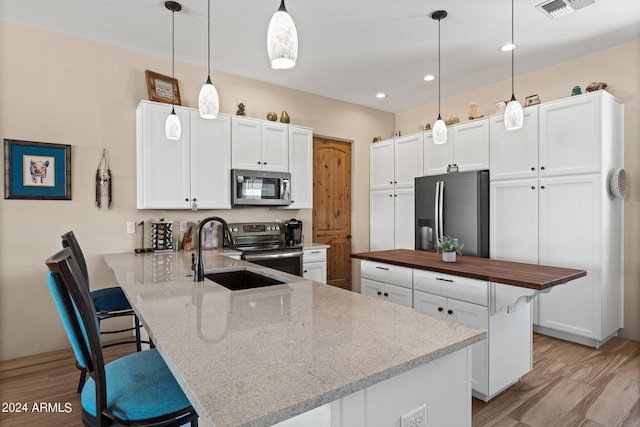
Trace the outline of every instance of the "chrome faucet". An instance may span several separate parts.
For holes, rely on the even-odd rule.
[[[227,239],[227,240],[232,247],[235,243],[230,231],[228,225],[225,220],[219,217],[213,216],[215,217],[208,217],[201,221],[197,229],[198,242],[197,257],[195,264],[194,275],[194,281],[198,282],[204,280],[204,267],[202,257],[202,230],[206,224],[213,221],[217,221],[221,223],[223,228],[223,234]]]

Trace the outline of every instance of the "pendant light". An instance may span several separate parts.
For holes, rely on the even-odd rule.
[[[202,118],[207,119],[214,119],[217,117],[219,110],[219,98],[218,93],[210,78],[210,48],[210,6],[211,0],[208,0],[208,45],[208,76],[206,81],[199,93],[198,101],[199,113]]]
[[[433,144],[443,144],[447,142],[447,127],[441,117],[440,109],[441,103],[441,70],[440,49],[441,45],[440,34],[440,21],[447,16],[447,12],[443,10],[439,10],[432,13],[431,18],[438,21],[438,116],[433,128],[432,132]]]
[[[165,123],[165,133],[167,138],[171,140],[179,140],[181,136],[181,124],[179,119],[175,112],[175,93],[174,91],[172,102],[172,110]],[[175,12],[180,11],[181,9],[181,5],[174,1],[165,1],[165,7],[172,12],[172,79],[175,79]]]
[[[512,12],[511,27],[511,44],[514,48],[511,50],[512,94],[510,102],[506,106],[504,117],[504,122],[506,130],[514,130],[522,128],[524,119],[523,110],[520,102],[516,100],[514,90],[514,54],[515,47],[514,40],[514,0],[511,0],[511,8]]]
[[[268,27],[267,42],[268,54],[272,69],[289,69],[294,67],[297,61],[298,47],[298,39],[295,24],[286,9],[284,0],[282,0],[279,8],[272,17]]]

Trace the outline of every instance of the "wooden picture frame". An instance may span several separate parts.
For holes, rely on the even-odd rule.
[[[71,200],[71,145],[4,139],[5,195],[5,199],[60,200]]]
[[[177,79],[154,72],[149,70],[145,70],[149,100],[171,104],[181,105],[179,87]]]

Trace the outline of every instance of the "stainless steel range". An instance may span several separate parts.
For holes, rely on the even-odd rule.
[[[261,223],[230,223],[229,228],[235,243],[232,248],[242,252],[241,259],[271,268],[299,276],[302,276],[302,262],[303,252],[302,245],[287,246],[284,240],[283,229],[281,229],[281,224],[274,222],[263,222]]]

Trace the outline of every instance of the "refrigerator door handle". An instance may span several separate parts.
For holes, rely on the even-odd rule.
[[[444,237],[443,222],[443,197],[444,181],[440,181],[439,192],[439,212],[438,217],[439,223],[439,227],[438,227],[440,232],[439,239],[441,239]]]
[[[434,211],[435,237],[434,248],[437,252],[439,244],[439,230],[438,226],[439,222],[439,197],[440,181],[437,181],[436,183]]]

